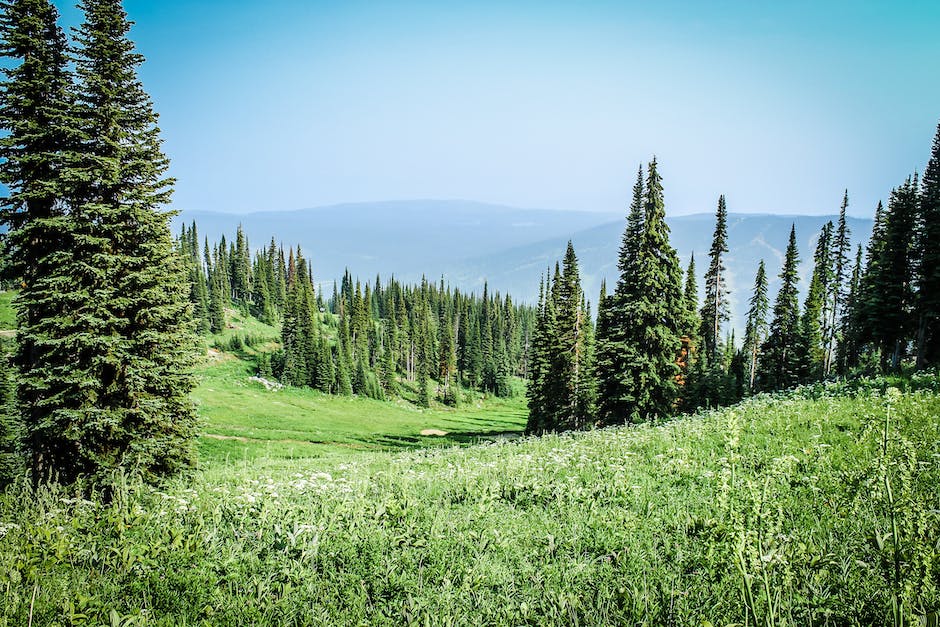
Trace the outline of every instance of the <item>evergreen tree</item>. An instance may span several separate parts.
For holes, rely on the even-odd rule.
[[[417,321],[416,346],[417,405],[427,409],[430,405],[430,376],[432,356],[429,344],[430,328],[430,322],[429,305],[426,299],[426,295],[422,294],[420,298]]]
[[[915,334],[914,295],[913,291],[915,226],[917,215],[917,180],[914,176],[892,192],[882,228],[873,234],[873,240],[877,237],[878,241],[873,243],[873,258],[863,278],[863,302],[862,306],[863,330],[873,342],[873,348],[878,352],[880,369],[895,371],[899,369],[901,360],[905,355],[909,339]]]
[[[626,421],[631,412],[632,400],[629,387],[631,382],[626,378],[627,358],[631,349],[628,343],[624,315],[624,303],[630,295],[631,283],[636,273],[635,269],[644,228],[644,185],[643,170],[641,165],[633,188],[633,194],[619,251],[618,264],[619,277],[613,294],[604,299],[604,305],[599,311],[596,345],[596,372],[598,396],[598,421],[610,424]]]
[[[919,225],[920,235],[918,242],[919,271],[917,276],[918,292],[917,367],[922,368],[937,365],[940,361],[940,124],[933,142],[931,157],[922,179],[919,203]]]
[[[761,348],[761,357],[759,363],[759,381],[761,389],[768,390],[782,389],[798,384],[801,375],[800,358],[798,347],[800,338],[800,315],[798,299],[798,269],[799,259],[794,225],[791,229],[783,266],[780,274],[781,284],[773,308],[773,316],[769,329],[768,336]]]
[[[820,233],[814,255],[814,269],[804,305],[803,315],[801,319],[801,337],[800,341],[801,361],[801,377],[805,379],[814,379],[824,375],[827,367],[828,346],[830,335],[829,326],[831,319],[829,309],[832,303],[830,295],[834,277],[831,264],[832,260],[831,246],[834,229],[832,222],[827,222]]]
[[[698,292],[696,272],[694,253],[692,253],[689,264],[685,274],[685,284],[683,294],[683,299],[685,311],[687,318],[684,331],[684,335],[690,338],[693,346],[697,346],[698,342],[698,332],[702,324],[698,314]]]
[[[599,360],[599,410],[601,420],[606,423],[637,422],[671,414],[675,409],[677,394],[676,377],[678,373],[677,358],[681,348],[680,335],[683,323],[682,273],[674,250],[669,243],[669,229],[666,223],[661,181],[655,159],[649,166],[643,199],[641,235],[638,242],[629,242],[630,226],[638,221],[635,217],[629,220],[621,257],[621,273],[610,310],[612,321],[605,349],[607,353],[603,361]]]
[[[701,326],[700,335],[702,339],[703,357],[710,364],[716,363],[719,352],[722,324],[729,320],[728,301],[723,255],[728,252],[727,241],[727,210],[724,195],[719,198],[715,221],[715,227],[709,255],[709,266],[705,276],[705,298],[701,311]]]
[[[213,333],[221,333],[225,327],[224,303],[223,296],[224,290],[222,277],[220,276],[221,270],[216,266],[212,266],[209,272],[208,281],[209,303],[209,330]]]
[[[529,371],[530,375],[527,390],[527,399],[529,414],[526,430],[529,433],[542,433],[551,429],[552,416],[550,410],[551,402],[547,380],[551,366],[551,343],[555,333],[555,315],[553,303],[550,297],[550,286],[546,286],[547,278],[540,282],[539,300],[532,340],[532,353]]]
[[[846,213],[849,202],[846,189],[840,211],[839,218],[831,248],[831,260],[830,264],[832,271],[831,281],[827,298],[829,319],[826,326],[824,374],[828,376],[833,371],[835,358],[838,349],[838,345],[842,340],[839,322],[842,316],[848,289],[847,285],[850,271],[851,232],[848,226]]]
[[[0,127],[4,132],[0,140],[0,180],[8,193],[0,200],[0,217],[8,230],[4,240],[6,273],[18,283],[21,290],[15,302],[19,327],[12,362],[13,369],[21,373],[16,409],[3,413],[0,435],[1,475],[13,471],[11,453],[24,425],[37,425],[51,414],[67,406],[62,402],[45,406],[48,391],[69,388],[74,396],[66,402],[75,406],[74,389],[66,383],[65,354],[59,347],[67,338],[56,321],[70,315],[70,304],[51,296],[68,287],[70,278],[62,267],[62,251],[72,245],[74,235],[64,198],[68,195],[71,152],[82,137],[72,116],[71,76],[68,70],[67,40],[58,25],[58,12],[49,0],[6,0],[0,3],[0,52],[5,57],[4,80],[0,88]],[[17,378],[4,367],[5,381]],[[30,459],[37,466],[42,459]]]
[[[554,324],[545,330],[550,334],[548,340],[548,368],[544,383],[550,391],[542,401],[547,404],[548,423],[546,427],[551,430],[566,430],[583,428],[589,418],[588,412],[593,403],[593,383],[587,344],[589,327],[588,317],[582,292],[576,254],[569,240],[562,266],[564,271],[557,275],[552,288],[552,308],[554,312]]]
[[[766,339],[767,329],[767,316],[769,307],[768,294],[768,284],[764,261],[760,260],[756,275],[752,295],[749,302],[744,343],[744,350],[748,364],[748,387],[750,391],[754,389],[757,371],[757,365],[761,346]]]
[[[170,215],[160,210],[169,200],[173,181],[164,177],[168,162],[161,149],[156,115],[136,73],[143,60],[127,37],[131,25],[118,0],[86,0],[80,5],[86,20],[76,31],[78,80],[73,117],[84,139],[69,158],[77,173],[68,186],[70,246],[57,252],[57,276],[67,280],[68,290],[57,289],[66,315],[48,319],[47,332],[39,331],[30,338],[45,372],[33,370],[21,376],[21,402],[28,407],[26,445],[35,478],[69,481],[84,473],[101,478],[113,468],[137,469],[149,475],[164,475],[193,464],[196,415],[188,395],[194,383],[192,372],[195,342],[184,266],[174,246],[169,227]]]
[[[860,319],[861,281],[863,260],[862,247],[858,244],[856,258],[849,283],[849,287],[840,321],[840,334],[841,340],[837,346],[836,364],[839,373],[845,375],[852,368],[858,366],[858,359],[859,345],[861,344],[860,331],[861,324]]]
[[[181,253],[186,261],[189,272],[190,286],[190,299],[193,305],[193,313],[197,326],[197,331],[201,336],[211,331],[210,303],[207,280],[200,253],[198,235],[195,222],[193,222],[190,229],[185,234],[185,248]]]

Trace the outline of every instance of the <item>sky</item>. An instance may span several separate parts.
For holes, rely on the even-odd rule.
[[[940,115],[940,2],[851,2],[746,0],[703,2],[511,2],[429,2],[270,0],[124,0],[135,26],[130,35],[147,60],[139,74],[153,99],[177,185],[173,203],[177,209],[235,212],[296,209],[348,202],[434,198],[461,199],[537,208],[624,213],[639,164],[658,158],[669,215],[713,212],[720,194],[726,195],[729,211],[804,214],[836,214],[846,188],[853,216],[872,216],[876,204],[912,172],[924,170]],[[72,3],[56,2],[68,27],[82,20]]]

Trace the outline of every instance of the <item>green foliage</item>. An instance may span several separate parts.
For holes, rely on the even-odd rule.
[[[699,334],[702,339],[702,353],[705,359],[713,363],[717,361],[720,348],[722,325],[729,320],[728,292],[723,255],[728,252],[727,239],[727,210],[724,195],[719,198],[715,219],[715,227],[709,255],[709,265],[705,275],[705,296],[700,315],[701,327]]]
[[[526,431],[533,433],[579,429],[585,427],[593,414],[595,389],[593,366],[593,330],[581,287],[577,258],[569,241],[561,272],[556,269],[555,279],[545,289],[536,324],[532,376],[529,387],[530,420]],[[504,374],[503,381],[509,380]]]
[[[919,236],[917,242],[918,271],[917,275],[918,293],[917,309],[918,313],[917,354],[919,367],[935,366],[940,360],[940,124],[933,141],[931,157],[924,172],[919,202]]]
[[[3,86],[0,122],[10,133],[3,143],[3,180],[13,192],[5,204],[3,219],[11,229],[11,268],[21,279],[17,341],[18,401],[25,434],[23,443],[34,479],[69,482],[86,473],[103,481],[116,468],[139,470],[152,477],[185,469],[194,462],[195,413],[188,399],[194,350],[186,270],[169,234],[169,215],[162,211],[170,196],[173,182],[164,176],[169,163],[161,151],[157,117],[136,73],[143,60],[127,37],[130,25],[119,1],[87,0],[80,5],[86,20],[75,32],[74,81],[69,72],[64,35],[56,25],[57,12],[46,2],[5,2],[3,28],[4,53],[14,61]]]
[[[732,409],[709,412],[659,426],[649,425],[496,443],[456,450],[426,449],[395,453],[346,453],[290,459],[271,443],[272,457],[209,456],[210,464],[190,481],[171,481],[160,489],[118,479],[112,502],[76,499],[68,489],[15,487],[0,498],[0,621],[10,624],[96,624],[134,620],[151,625],[210,624],[488,624],[600,625],[891,624],[895,606],[906,624],[929,624],[938,608],[936,487],[940,474],[933,445],[940,437],[936,420],[940,402],[935,392],[881,395],[881,380],[845,396],[843,387],[821,385],[773,396],[759,395]],[[290,393],[357,409],[364,425],[377,416],[374,400],[329,398],[312,391],[268,392],[244,387],[240,408],[259,403],[251,395]],[[230,424],[219,409],[219,424]],[[421,420],[429,414],[407,411]]]
[[[762,346],[759,370],[758,386],[764,390],[782,389],[793,386],[800,382],[803,371],[803,363],[800,347],[800,316],[798,298],[798,253],[796,243],[795,227],[792,227],[783,265],[780,275],[781,283],[773,309],[773,317],[769,327],[768,336]]]
[[[634,197],[621,249],[619,265],[620,275],[613,296],[603,308],[604,317],[599,321],[597,341],[598,419],[603,424],[635,423],[670,415],[675,411],[678,392],[676,378],[680,371],[677,362],[682,348],[681,335],[687,317],[681,281],[682,274],[675,251],[670,245],[660,178],[654,160],[649,166],[645,185],[640,174],[634,189]]]
[[[914,305],[915,230],[917,215],[917,179],[909,177],[902,186],[892,191],[887,210],[876,215],[876,225],[869,248],[869,259],[862,277],[859,304],[859,336],[864,340],[860,350],[876,354],[881,371],[898,371],[907,349],[908,339],[914,335],[916,324]]]

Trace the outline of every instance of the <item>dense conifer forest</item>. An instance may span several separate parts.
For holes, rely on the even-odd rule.
[[[463,387],[505,397],[513,394],[512,378],[527,376],[533,307],[513,304],[510,295],[491,294],[485,287],[481,297],[450,288],[443,280],[411,286],[402,284],[393,277],[362,282],[348,273],[325,294],[314,278],[314,271],[299,248],[286,250],[274,240],[253,254],[242,229],[237,230],[233,241],[200,244],[197,224],[184,226],[178,240],[180,252],[187,262],[191,298],[198,326],[205,333],[220,332],[224,324],[223,310],[235,307],[263,322],[281,327],[281,349],[262,358],[258,373],[288,385],[310,387],[326,393],[344,395],[355,394],[381,399],[397,396],[401,384],[416,389],[418,405],[426,407],[432,398],[451,406],[459,405]],[[248,337],[234,339],[236,343],[252,343],[256,338]]]
[[[860,245],[853,256],[846,218],[850,195],[844,193],[837,222],[827,222],[817,237],[805,299],[800,303],[800,263],[794,226],[779,274],[781,285],[770,307],[766,264],[762,260],[756,269],[742,343],[728,327],[729,315],[724,259],[727,249],[727,208],[724,196],[719,197],[705,278],[704,298],[699,301],[694,254],[683,278],[665,226],[662,187],[655,160],[638,173],[621,246],[616,285],[611,295],[602,286],[595,333],[580,288],[575,251],[570,244],[561,270],[546,276],[536,313],[529,380],[530,431],[535,433],[600,425],[646,422],[699,408],[730,405],[755,392],[781,390],[829,378],[901,372],[907,366],[918,369],[936,367],[938,323],[936,295],[940,289],[940,241],[935,237],[940,214],[940,125],[923,178],[914,173],[890,193],[887,207],[877,205],[874,231],[863,254]]]

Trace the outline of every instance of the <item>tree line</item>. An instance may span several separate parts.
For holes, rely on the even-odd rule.
[[[482,297],[424,279],[417,285],[406,285],[394,278],[362,282],[347,272],[326,298],[314,279],[312,266],[298,247],[286,250],[274,240],[253,254],[241,226],[237,229],[234,240],[200,244],[196,223],[183,226],[177,242],[190,274],[190,295],[198,328],[205,333],[221,333],[225,324],[224,309],[236,307],[266,323],[280,326],[281,349],[260,355],[259,373],[288,385],[313,388],[326,393],[343,395],[356,394],[378,399],[404,395],[426,408],[433,398],[452,406],[459,404],[463,388],[472,389],[504,397],[513,395],[512,378],[525,376],[534,309],[527,305],[515,305],[509,295],[492,294],[484,284]]]
[[[724,196],[719,197],[701,301],[697,284],[694,254],[683,276],[666,224],[661,180],[655,160],[638,172],[618,259],[618,279],[610,295],[604,282],[599,296],[596,329],[591,325],[590,306],[582,293],[575,251],[570,241],[563,262],[543,277],[535,319],[528,384],[529,421],[526,429],[532,433],[647,421],[703,407],[729,404],[755,392],[778,390],[835,376],[843,377],[935,367],[940,363],[940,125],[924,176],[912,175],[890,193],[887,207],[877,205],[872,235],[864,252],[860,244],[854,251],[846,216],[850,198],[844,193],[837,222],[827,222],[816,238],[811,277],[801,306],[796,228],[791,229],[779,276],[781,284],[772,306],[769,299],[767,266],[762,259],[756,270],[741,344],[727,327],[730,316],[725,260],[727,252],[727,208]]]

